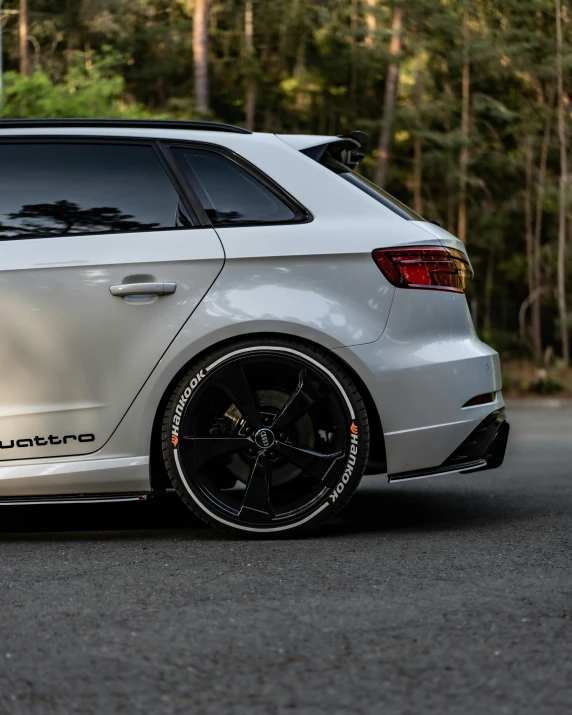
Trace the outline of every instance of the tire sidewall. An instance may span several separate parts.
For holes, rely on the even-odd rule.
[[[366,464],[369,448],[369,431],[366,412],[358,392],[350,379],[334,360],[321,350],[303,345],[269,340],[245,343],[210,353],[191,367],[177,385],[166,407],[162,432],[163,454],[169,478],[178,493],[189,508],[205,521],[211,525],[245,535],[258,537],[295,535],[311,530],[321,523],[333,517],[347,502],[359,484]],[[267,527],[246,525],[219,510],[202,495],[199,489],[185,473],[179,451],[180,430],[187,412],[200,388],[215,370],[228,361],[254,354],[258,352],[272,353],[298,358],[324,374],[336,389],[351,428],[348,437],[348,452],[344,458],[345,464],[340,480],[320,501],[318,506],[308,515],[290,524],[281,524]]]

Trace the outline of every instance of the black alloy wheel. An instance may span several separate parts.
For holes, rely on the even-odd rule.
[[[359,483],[367,460],[369,436],[366,412],[358,392],[345,372],[326,352],[299,342],[270,339],[263,343],[248,341],[219,350],[205,357],[190,369],[176,388],[167,406],[163,423],[163,454],[171,482],[187,505],[208,524],[254,536],[299,534],[308,531],[334,515],[347,501]]]

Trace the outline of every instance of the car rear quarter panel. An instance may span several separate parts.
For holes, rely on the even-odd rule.
[[[502,406],[500,365],[498,354],[477,338],[464,295],[432,291],[397,289],[384,335],[376,343],[339,349],[335,352],[358,373],[370,391],[378,407],[384,433],[389,474],[436,467],[443,463],[459,445],[488,414]],[[497,393],[495,402],[480,406],[464,408],[465,403],[475,396],[493,392]]]

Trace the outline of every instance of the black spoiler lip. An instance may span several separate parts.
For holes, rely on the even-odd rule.
[[[357,152],[369,141],[368,135],[361,131],[357,130],[339,136],[337,139],[301,150],[302,153],[316,161],[319,162],[323,159],[325,153],[328,152],[330,156],[351,168],[355,168],[364,155]]]

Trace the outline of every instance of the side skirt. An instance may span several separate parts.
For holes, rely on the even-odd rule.
[[[35,505],[50,504],[54,505],[71,504],[97,504],[102,503],[125,502],[147,501],[152,497],[151,493],[143,493],[141,494],[120,494],[114,495],[110,494],[98,495],[79,495],[38,497],[22,498],[0,499],[0,506],[29,505]]]
[[[487,463],[484,459],[472,463],[448,468],[439,467],[434,469],[414,471],[392,475],[388,475],[388,483],[394,483],[409,480],[420,479],[453,474],[464,473],[480,470],[487,467]]]
[[[139,456],[101,457],[97,459],[81,459],[73,458],[59,460],[55,459],[42,461],[28,460],[0,462],[0,501],[17,499],[34,500],[43,500],[49,497],[61,497],[66,499],[72,495],[137,495],[151,492],[149,473],[149,456]]]

